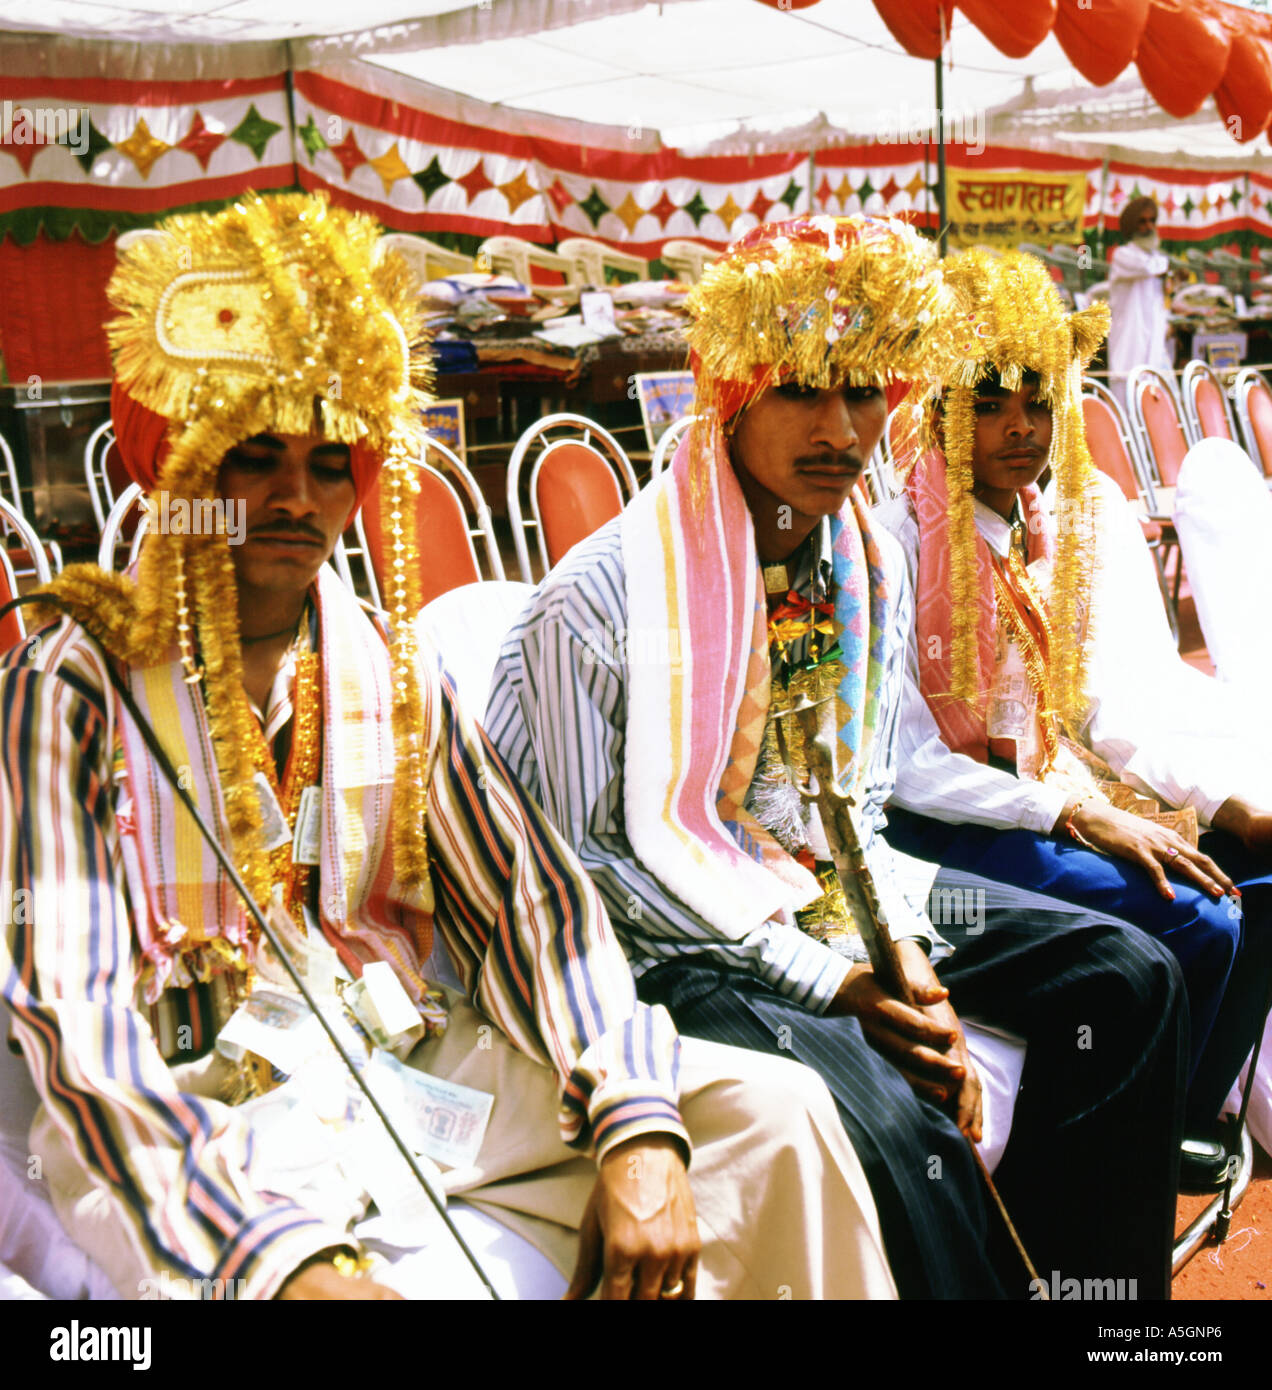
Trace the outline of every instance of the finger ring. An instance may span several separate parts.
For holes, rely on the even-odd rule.
[[[674,1284],[661,1290],[659,1296],[662,1299],[671,1300],[680,1298],[684,1291],[685,1286],[682,1279],[678,1279]]]
[[[1166,852],[1167,856],[1173,858],[1178,856],[1179,852],[1177,848],[1173,847],[1167,847]]]

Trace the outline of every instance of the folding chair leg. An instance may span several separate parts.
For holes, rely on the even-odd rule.
[[[1152,553],[1162,599],[1171,633],[1177,649],[1180,641],[1180,631],[1178,618],[1177,603],[1172,597],[1171,590],[1166,578],[1165,567],[1159,550],[1154,546]]]
[[[1227,1237],[1232,1212],[1243,1198],[1251,1180],[1253,1164],[1253,1147],[1247,1126],[1242,1124],[1240,1134],[1240,1166],[1236,1170],[1236,1177],[1213,1197],[1201,1212],[1176,1239],[1173,1248],[1172,1274],[1176,1275],[1203,1246],[1213,1233],[1217,1244],[1222,1244]]]

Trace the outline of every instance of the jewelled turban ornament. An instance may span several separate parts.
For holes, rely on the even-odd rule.
[[[885,388],[891,408],[911,382],[933,382],[954,362],[956,345],[966,336],[940,272],[933,245],[904,223],[864,216],[840,218],[821,216],[758,226],[735,243],[692,290],[686,304],[693,321],[689,334],[696,388],[694,411],[707,425],[694,431],[694,471],[709,467],[720,431],[728,432],[739,412],[771,386],[791,381],[814,389],[847,385]]]
[[[429,357],[415,310],[416,278],[399,256],[384,251],[373,219],[332,207],[321,196],[251,196],[214,215],[177,215],[124,249],[107,293],[118,314],[106,327],[115,359],[116,411],[137,407],[167,420],[166,447],[153,483],[176,503],[215,499],[219,466],[228,450],[259,433],[322,434],[352,446],[358,502],[382,461],[380,492],[384,532],[391,540],[386,597],[392,631],[395,875],[406,888],[427,881],[426,764],[412,625],[419,603],[413,517],[416,459],[422,455],[420,416],[431,382]],[[229,823],[248,887],[264,902],[271,882],[253,773],[250,714],[241,698],[242,662],[234,565],[226,536],[171,534],[153,530],[144,538],[134,579],[89,565],[71,566],[47,588],[112,655],[135,667],[166,662],[176,648],[191,682],[202,680]]]
[[[1053,427],[1049,464],[1056,481],[1056,514],[1059,520],[1050,608],[1054,635],[1052,690],[1058,715],[1071,724],[1079,721],[1084,707],[1085,660],[1083,596],[1089,589],[1095,562],[1094,468],[1087,445],[1081,403],[1081,375],[1109,331],[1109,310],[1104,303],[1067,314],[1047,267],[1027,253],[968,250],[943,261],[944,277],[964,303],[966,331],[958,365],[945,378],[943,392],[928,393],[921,409],[926,443],[936,445],[938,428],[943,435],[948,501],[953,620],[950,694],[973,703],[983,689],[978,654],[977,552],[973,504],[974,404],[977,384],[997,374],[1004,391],[1021,390],[1026,371],[1038,374],[1038,397],[1052,409]]]

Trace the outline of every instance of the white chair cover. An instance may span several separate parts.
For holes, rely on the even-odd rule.
[[[982,1140],[979,1146],[981,1157],[990,1173],[994,1172],[1003,1155],[1008,1140],[1026,1055],[1026,1042],[1016,1035],[964,1018],[962,1021],[968,1049],[980,1079],[982,1090]]]
[[[1272,806],[1272,736],[1252,694],[1243,686],[1232,686],[1203,673],[1180,658],[1166,618],[1146,543],[1130,505],[1115,484],[1102,476],[1101,532],[1092,677],[1106,707],[1114,699],[1134,701],[1135,719],[1123,726],[1152,729],[1154,743],[1168,749],[1171,763],[1181,782],[1190,782],[1189,769],[1195,769],[1198,783],[1232,786],[1232,793],[1260,806]],[[1265,1033],[1248,1114],[1249,1132],[1265,1151],[1272,1152],[1272,1022]],[[1220,444],[1238,469],[1253,472],[1247,456],[1227,441],[1206,441],[1190,452],[1183,468],[1200,449],[1199,467],[1209,467],[1207,444]],[[1225,1102],[1224,1112],[1237,1114],[1248,1066]],[[1198,582],[1191,557],[1186,561],[1195,586]]]
[[[1272,680],[1272,630],[1267,621],[1267,606],[1272,595],[1272,499],[1258,471],[1242,448],[1227,440],[1207,439],[1190,449],[1182,464],[1175,496],[1174,517],[1206,644],[1220,679],[1265,695]]]
[[[446,592],[424,606],[415,620],[417,633],[440,651],[444,667],[453,680],[463,709],[480,722],[486,706],[488,690],[502,642],[510,626],[526,606],[533,591],[531,584],[507,580],[467,584]]]

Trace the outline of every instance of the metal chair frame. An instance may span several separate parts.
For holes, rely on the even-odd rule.
[[[1181,387],[1184,412],[1184,423],[1190,444],[1196,444],[1206,437],[1196,400],[1198,386],[1202,381],[1209,380],[1219,394],[1231,439],[1237,441],[1238,434],[1228,393],[1214,370],[1204,361],[1193,359],[1188,362],[1183,370]]]
[[[610,433],[586,417],[567,412],[544,416],[521,435],[514,447],[507,470],[507,503],[514,544],[522,579],[528,583],[535,583],[525,534],[527,527],[535,528],[539,555],[545,575],[551,567],[547,554],[537,493],[538,476],[544,461],[554,445],[570,442],[582,443],[597,452],[618,476],[621,492],[629,502],[638,490],[637,479],[626,453]],[[527,455],[537,443],[540,451],[529,474],[528,489],[532,518],[524,518],[520,501],[520,480]],[[548,432],[558,429],[564,431],[558,439],[547,439]]]
[[[1133,436],[1124,411],[1114,394],[1103,384],[1091,378],[1082,378],[1082,395],[1096,399],[1111,412],[1131,465],[1139,490],[1141,503],[1150,517],[1160,522],[1159,507],[1151,471]],[[1177,642],[1179,637],[1178,614],[1178,594],[1182,577],[1182,556],[1176,539],[1169,539],[1164,535],[1157,542],[1146,541],[1156,568],[1159,586],[1171,631]],[[1176,552],[1176,567],[1173,587],[1168,581],[1166,571],[1167,562],[1172,551]]]
[[[1173,405],[1178,424],[1186,446],[1191,444],[1184,408],[1173,382],[1158,369],[1142,365],[1132,369],[1127,378],[1126,390],[1128,419],[1140,453],[1155,488],[1168,486],[1162,479],[1144,417],[1141,400],[1142,393],[1150,387],[1156,387],[1166,392]],[[1158,501],[1154,495],[1154,507]]]
[[[503,581],[506,577],[490,510],[478,483],[454,451],[444,444],[430,437],[427,441],[425,458],[417,461],[417,467],[439,479],[455,498],[456,505],[465,517],[466,528],[475,571],[481,574],[482,568],[474,542],[480,538],[485,552],[489,579]],[[353,524],[358,546],[339,545],[332,557],[342,578],[357,592],[349,564],[349,556],[360,556],[371,601],[378,608],[383,605],[379,581],[372,563],[362,515],[360,510]],[[435,451],[443,460],[446,469],[438,469],[427,461],[428,451]]]
[[[893,500],[899,493],[889,445],[885,428],[885,432],[863,471],[863,480],[871,506],[878,506]]]
[[[107,514],[114,505],[115,499],[106,467],[106,458],[116,439],[112,420],[107,419],[93,431],[85,447],[84,459],[86,480],[95,520],[100,534],[105,527]]]
[[[63,560],[60,547],[56,541],[42,541],[25,511],[14,456],[6,439],[0,434],[0,450],[9,486],[9,497],[4,499],[22,520],[23,526],[32,539],[30,551],[33,561],[33,569],[16,569],[15,576],[38,575],[40,571],[40,564],[35,558],[37,554],[45,561],[45,569],[51,568],[53,573],[60,573],[63,567]]]
[[[1235,413],[1240,427],[1240,438],[1247,453],[1263,474],[1268,486],[1272,489],[1272,457],[1265,458],[1259,444],[1251,419],[1249,407],[1249,398],[1254,389],[1264,389],[1272,397],[1272,385],[1257,368],[1247,367],[1239,372],[1234,382]]]
[[[7,585],[7,592],[10,598],[16,598],[20,593],[15,575],[5,549],[0,546],[0,587]],[[25,639],[27,632],[26,624],[23,617],[23,610],[20,606],[14,610],[12,615],[16,622],[20,636],[19,640]]]
[[[669,463],[683,436],[692,425],[697,417],[693,415],[687,415],[679,418],[667,426],[655,447],[651,460],[650,481],[658,476]]]
[[[129,545],[127,564],[131,565],[136,560],[142,540],[149,524],[149,513],[145,507],[143,490],[138,483],[131,483],[114,501],[104,523],[98,551],[98,564],[102,569],[115,570],[120,532],[127,517],[135,504],[141,503],[141,514]]]
[[[7,547],[0,546],[0,553],[14,585],[13,593],[17,593],[16,581],[19,576],[31,574],[40,585],[51,581],[53,572],[43,544],[34,529],[21,511],[4,498],[0,497],[0,526],[6,532],[13,532],[18,536],[31,558],[33,568],[15,570],[7,553]]]

